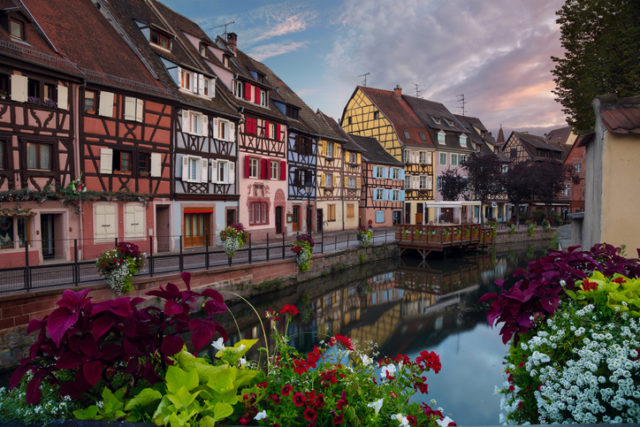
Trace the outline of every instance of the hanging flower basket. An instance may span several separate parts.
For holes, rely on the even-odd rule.
[[[135,244],[128,242],[119,242],[116,248],[103,252],[98,259],[96,265],[99,272],[105,279],[110,288],[118,295],[125,294],[129,292],[132,288],[132,277],[145,265],[145,255],[140,253],[139,247]]]
[[[223,247],[228,258],[229,265],[231,265],[231,258],[235,255],[236,251],[245,245],[248,238],[248,235],[241,222],[236,224],[233,224],[227,227],[220,232],[220,237],[222,241]]]
[[[368,247],[372,241],[373,235],[372,231],[362,226],[358,228],[357,233],[357,239],[362,247]]]
[[[313,238],[310,234],[304,234],[298,236],[296,240],[292,243],[291,251],[296,254],[296,262],[300,271],[304,272],[308,271],[310,266],[310,262],[312,255],[312,249],[315,244]]]

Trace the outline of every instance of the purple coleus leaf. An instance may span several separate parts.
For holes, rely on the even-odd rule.
[[[132,315],[131,301],[128,297],[124,297],[110,300],[95,304],[92,309],[91,316],[94,316],[99,313],[106,311],[110,312],[117,316],[127,318]]]
[[[189,324],[189,328],[192,332],[191,337],[192,344],[196,352],[212,342],[216,329],[215,330],[216,323],[208,320],[198,319],[192,319]]]
[[[188,272],[182,272],[181,275],[181,277],[185,284],[188,290],[191,291],[190,281],[191,279],[191,274]]]
[[[96,385],[102,376],[103,366],[101,362],[97,360],[93,360],[84,364],[82,367],[82,371],[84,378],[88,384],[92,387]]]
[[[177,304],[172,300],[168,300],[165,304],[164,309],[164,313],[169,316],[172,316],[181,314],[185,311],[181,304]]]
[[[55,365],[57,369],[73,369],[78,367],[83,364],[84,358],[80,354],[72,352],[64,352],[57,361]]]
[[[59,347],[65,333],[70,328],[77,322],[79,313],[77,311],[73,311],[66,307],[60,307],[52,312],[48,317],[47,328],[47,332],[57,347]]]
[[[99,316],[95,317],[92,323],[91,331],[94,339],[98,340],[107,332],[114,326],[115,321],[115,317],[109,313],[104,313]]]
[[[174,335],[168,335],[163,338],[162,343],[160,347],[160,352],[167,356],[171,356],[181,351],[184,345],[184,341],[181,337]]]
[[[39,403],[41,399],[42,393],[40,388],[42,381],[46,376],[49,372],[42,370],[40,370],[35,373],[33,378],[28,384],[26,390],[26,403],[31,405],[35,405]]]

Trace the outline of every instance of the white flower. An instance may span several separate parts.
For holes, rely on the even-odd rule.
[[[376,416],[378,414],[382,406],[383,402],[383,398],[382,398],[378,400],[370,403],[366,406],[373,408],[375,412]]]
[[[445,418],[441,420],[437,420],[436,423],[442,427],[447,427],[453,420],[447,416]]]
[[[264,410],[262,411],[257,413],[254,418],[255,420],[259,421],[263,419],[267,418],[267,414],[266,410]]]
[[[395,365],[391,364],[389,365],[383,366],[381,370],[381,377],[384,381],[388,376],[392,376],[396,373],[396,369]]]
[[[366,355],[360,355],[361,360],[363,365],[366,366],[367,366],[371,365],[372,361],[373,360]]]
[[[223,345],[224,339],[221,337],[219,338],[211,344],[215,349],[220,351],[225,349],[224,343]]]
[[[239,360],[238,360],[241,366],[245,365],[247,362],[245,358],[239,358]]]
[[[391,419],[399,422],[399,427],[407,427],[410,425],[408,420],[407,417],[403,416],[403,415],[399,413],[391,416]]]

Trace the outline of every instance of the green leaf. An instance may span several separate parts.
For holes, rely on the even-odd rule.
[[[125,410],[129,411],[138,406],[146,406],[157,400],[162,399],[162,394],[158,391],[151,388],[144,389],[134,397],[127,402],[125,406]]]
[[[236,378],[237,368],[226,365],[219,366],[213,367],[215,369],[209,370],[212,375],[208,377],[207,384],[213,390],[220,393],[231,390],[235,390],[234,383]]]
[[[199,422],[199,427],[211,427],[215,426],[215,420],[210,416],[204,416]]]
[[[233,414],[233,408],[230,404],[223,402],[217,402],[214,407],[214,413],[215,421],[218,421],[228,417]]]
[[[174,393],[182,387],[188,388],[186,390],[191,390],[195,388],[199,385],[199,380],[197,372],[193,370],[186,371],[175,366],[169,366],[165,378],[169,392]]]
[[[168,421],[168,418],[171,413],[175,412],[175,409],[165,394],[161,400],[152,417],[153,422],[159,425],[166,425]]]
[[[238,369],[235,382],[235,388],[239,388],[251,382],[251,380],[257,376],[259,372],[257,370],[247,369]]]
[[[181,387],[176,393],[165,395],[175,406],[179,410],[188,408],[194,401],[200,392],[192,393],[189,392],[186,387]]]
[[[74,416],[76,419],[85,420],[91,420],[96,419],[96,417],[98,413],[99,408],[95,405],[92,405],[84,409],[78,409],[73,412]]]

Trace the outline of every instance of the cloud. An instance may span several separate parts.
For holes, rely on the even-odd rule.
[[[257,42],[263,40],[284,35],[303,31],[307,28],[309,19],[312,19],[313,14],[309,13],[301,13],[284,18],[280,23],[279,21],[272,29],[265,32],[253,40],[253,42]]]
[[[262,45],[255,47],[247,54],[256,60],[261,62],[268,58],[287,53],[306,47],[308,45],[308,41],[304,41],[300,42],[276,43]]]
[[[335,85],[351,85],[348,98],[356,84],[360,84],[359,74],[370,72],[367,85],[390,90],[399,83],[406,94],[415,95],[413,83],[418,83],[423,97],[444,103],[453,113],[460,113],[457,100],[460,93],[465,95],[465,114],[479,116],[488,128],[497,128],[500,122],[514,128],[521,126],[562,126],[564,122],[561,106],[553,100],[552,90],[554,85],[550,71],[554,66],[549,56],[562,56],[558,27],[555,23],[555,11],[561,7],[563,0],[530,0],[525,2],[506,0],[495,0],[490,2],[462,0],[379,0],[373,3],[350,0],[345,3],[339,19],[339,33],[326,59]]]

